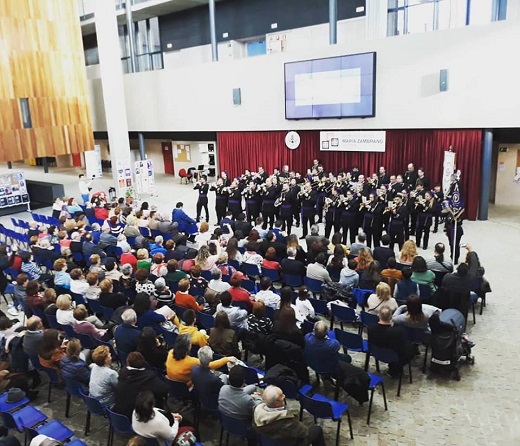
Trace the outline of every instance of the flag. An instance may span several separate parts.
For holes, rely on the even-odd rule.
[[[452,210],[454,213],[458,212],[464,208],[464,204],[462,195],[460,191],[458,182],[457,182],[451,195],[451,197],[449,201],[449,205]]]

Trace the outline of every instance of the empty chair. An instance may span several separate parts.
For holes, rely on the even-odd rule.
[[[241,267],[241,271],[247,276],[253,278],[255,278],[259,276],[259,270],[257,265],[248,263],[242,263]]]
[[[334,323],[336,320],[340,322],[341,329],[343,329],[343,323],[353,323],[357,322],[357,317],[356,313],[354,309],[347,306],[335,304],[336,303],[331,303],[331,320],[330,329],[332,330],[334,326]]]
[[[382,390],[383,397],[385,410],[388,410],[386,395],[383,377],[373,374],[369,373],[370,381],[369,387],[370,393],[369,407],[368,411],[367,420],[367,424],[370,424],[371,413],[372,409],[373,401],[373,397],[376,387],[380,385]]]
[[[261,269],[263,277],[267,277],[271,279],[272,282],[276,282],[281,280],[281,277],[279,271],[274,269],[270,269],[262,267]]]
[[[7,400],[8,392],[4,392],[4,393],[0,395],[0,412],[12,412],[12,411],[21,407],[29,403],[29,399],[26,397],[16,402],[8,403]]]
[[[29,405],[22,408],[12,413],[8,412],[0,412],[4,425],[8,430],[14,429],[19,432],[23,432],[24,428],[28,427],[31,428],[40,424],[46,420],[47,416],[33,406]]]
[[[243,279],[241,282],[241,286],[245,289],[252,294],[256,294],[257,291],[255,282],[252,280],[247,279]]]
[[[85,436],[89,435],[90,427],[91,415],[95,415],[100,417],[107,418],[108,416],[104,406],[95,398],[91,397],[87,395],[80,389],[80,393],[85,403],[87,411],[85,426]]]
[[[362,310],[359,314],[360,323],[359,330],[359,334],[361,335],[364,328],[370,326],[368,325],[377,324],[379,320],[378,316],[368,313]]]
[[[29,441],[38,435],[44,435],[60,442],[64,443],[74,436],[74,432],[66,426],[60,422],[56,420],[52,420],[36,428],[26,427],[24,429],[26,436],[26,440]]]
[[[312,298],[308,298],[309,301],[313,307],[316,313],[316,314],[323,315],[327,315],[328,313],[327,302],[324,300],[316,299]]]
[[[70,379],[64,379],[67,394],[66,401],[66,407],[65,414],[67,418],[70,417],[70,405],[72,396],[82,398],[82,391],[81,393],[82,386],[80,382]]]
[[[340,431],[342,418],[345,413],[347,414],[351,439],[353,439],[352,425],[348,405],[344,403],[332,400],[320,394],[314,394],[310,397],[308,393],[312,390],[312,386],[306,385],[299,390],[299,398],[301,407],[300,412],[300,421],[303,417],[303,411],[305,410],[311,414],[314,418],[327,419],[334,421],[338,423],[336,437],[336,446],[339,446]]]
[[[246,420],[241,420],[233,418],[223,414],[221,411],[219,414],[221,425],[221,429],[219,442],[219,446],[222,446],[223,433],[226,432],[226,446],[229,444],[229,435],[233,435],[242,439],[247,439],[248,429],[250,422]]]
[[[197,318],[198,320],[207,332],[209,333],[209,330],[215,326],[215,318],[210,314],[202,312],[198,311],[200,312],[197,312]]]
[[[396,351],[392,349],[380,347],[373,345],[369,344],[369,350],[367,353],[365,368],[365,370],[368,370],[368,367],[370,356],[373,356],[376,361],[376,367],[379,373],[379,361],[388,364],[395,363],[399,363],[399,359],[398,355]],[[403,373],[403,369],[402,367],[399,376],[397,395],[399,398],[401,389]],[[409,382],[412,383],[412,376],[411,359],[408,363],[409,375]]]
[[[284,272],[283,277],[283,283],[287,286],[291,287],[292,288],[297,288],[303,285],[304,283],[303,276],[296,275],[290,274],[285,274]]]
[[[320,294],[322,291],[323,283],[321,280],[309,278],[310,277],[305,277],[304,282],[305,280],[305,284],[308,288],[311,293],[315,294]]]
[[[344,331],[337,328],[335,330],[335,336],[338,341],[343,347],[344,353],[348,353],[348,351],[361,352],[368,352],[368,342],[362,338],[362,336],[358,334]]]
[[[375,292],[374,290],[370,290],[357,288],[354,288],[352,291],[354,297],[358,305],[363,308],[366,306],[366,303],[369,296]]]

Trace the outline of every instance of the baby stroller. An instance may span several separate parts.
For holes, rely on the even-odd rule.
[[[455,309],[446,309],[440,313],[436,313],[430,318],[429,323],[431,331],[431,338],[430,343],[432,354],[430,368],[430,372],[449,373],[451,378],[456,380],[460,380],[460,375],[458,367],[459,360],[464,356],[467,363],[474,364],[474,357],[471,356],[471,344],[463,335],[465,320],[463,314],[459,311]]]

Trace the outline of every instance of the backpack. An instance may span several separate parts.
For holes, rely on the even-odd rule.
[[[27,373],[28,371],[29,357],[23,349],[23,336],[15,336],[10,339],[9,346],[9,352],[10,372],[20,372]]]
[[[264,377],[264,381],[269,385],[274,385],[279,387],[283,386],[286,381],[291,381],[298,389],[299,382],[298,377],[295,371],[287,366],[280,364],[278,364],[268,369]]]
[[[330,302],[331,301],[340,300],[347,303],[351,307],[355,308],[355,301],[352,295],[352,289],[348,286],[341,285],[340,283],[334,282],[329,283],[324,283],[322,290],[322,298]]]

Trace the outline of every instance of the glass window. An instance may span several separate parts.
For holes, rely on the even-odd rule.
[[[159,21],[157,16],[153,18],[149,19],[149,44],[150,52],[155,52],[161,50],[160,36],[159,27]]]
[[[408,23],[407,30],[408,34],[414,34],[433,31],[434,13],[434,6],[433,1],[422,2],[416,1],[410,1],[410,5],[408,8]]]
[[[462,27],[466,25],[466,20],[467,0],[440,0],[438,6],[438,14],[439,18],[438,25],[438,29],[441,30]]]
[[[148,41],[148,33],[147,20],[143,20],[136,23],[136,55],[148,54],[150,51]]]
[[[493,10],[493,0],[468,0],[470,9],[470,17],[469,24],[472,25],[486,24],[492,22]]]

